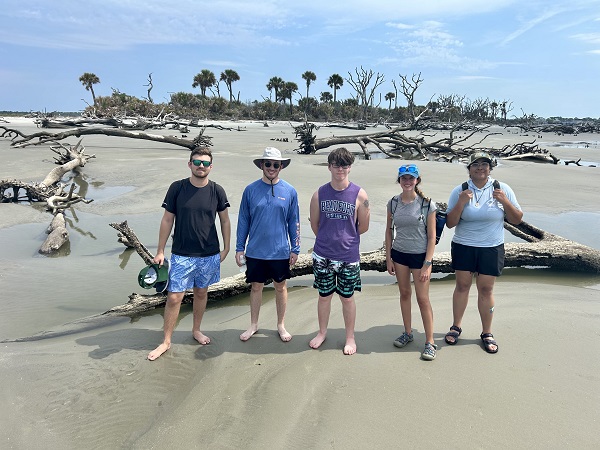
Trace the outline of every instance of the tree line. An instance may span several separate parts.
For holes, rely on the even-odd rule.
[[[169,113],[188,118],[276,120],[353,121],[381,123],[413,123],[424,115],[430,119],[441,122],[453,123],[464,121],[506,124],[517,123],[532,126],[545,122],[544,118],[524,112],[520,115],[511,114],[514,109],[513,102],[508,99],[497,100],[486,98],[469,99],[466,95],[440,94],[432,98],[425,104],[418,105],[415,96],[424,81],[420,72],[411,76],[399,74],[399,80],[390,80],[394,89],[384,94],[378,91],[385,81],[385,75],[360,67],[343,77],[335,72],[327,78],[327,85],[333,90],[321,92],[318,99],[310,94],[311,85],[318,79],[313,71],[305,71],[301,76],[305,84],[305,93],[301,92],[297,83],[273,75],[265,85],[268,95],[260,100],[240,102],[240,92],[234,93],[234,84],[241,79],[234,69],[223,70],[218,78],[210,69],[203,69],[192,78],[191,88],[200,88],[200,94],[185,91],[171,93],[168,102],[155,104],[151,98],[152,74],[148,74],[147,97],[141,99],[112,88],[112,95],[96,97],[93,87],[101,82],[97,74],[85,72],[79,79],[85,89],[91,92],[93,102],[84,109],[84,114],[97,117],[138,116],[151,117],[163,113]],[[339,101],[338,92],[343,85],[349,86],[351,90],[350,97]],[[227,88],[228,100],[221,95],[221,83]],[[397,104],[402,97],[404,105]],[[299,97],[294,106],[294,96]]]

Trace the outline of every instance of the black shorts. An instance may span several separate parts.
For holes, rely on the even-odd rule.
[[[426,253],[418,254],[412,254],[400,252],[392,248],[390,256],[393,261],[398,264],[402,265],[407,266],[411,269],[421,269],[425,260]]]
[[[451,247],[451,253],[452,261],[451,265],[453,270],[465,271],[498,277],[501,275],[504,265],[505,252],[504,248],[504,244],[494,247],[476,247],[468,246],[452,242]]]
[[[287,279],[291,278],[289,259],[279,260],[268,260],[252,258],[246,256],[246,282],[249,283],[255,282],[264,283],[271,279],[276,282],[281,282]]]

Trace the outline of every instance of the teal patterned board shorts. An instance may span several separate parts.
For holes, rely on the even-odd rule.
[[[318,290],[320,297],[326,297],[336,292],[343,298],[348,298],[352,297],[355,291],[361,291],[360,266],[360,262],[349,263],[345,262],[332,260],[324,258],[313,252],[312,254],[313,260],[313,271],[315,279],[312,286]]]
[[[220,254],[205,257],[195,257],[175,255],[171,255],[168,290],[170,292],[184,292],[194,287],[201,288],[208,288],[208,286],[217,282],[220,280]]]

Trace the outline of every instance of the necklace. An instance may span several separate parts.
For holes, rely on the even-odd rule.
[[[486,190],[489,189],[490,186],[487,187],[481,190],[481,192],[479,196],[477,196],[476,192],[474,192],[475,200],[475,206],[478,207],[480,206],[479,200],[480,200]]]

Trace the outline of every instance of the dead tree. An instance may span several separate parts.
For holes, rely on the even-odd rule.
[[[57,133],[41,132],[26,135],[16,130],[0,126],[4,131],[1,136],[12,139],[11,146],[21,148],[31,145],[38,145],[58,141],[75,136],[77,137],[89,135],[102,135],[147,140],[184,147],[190,150],[200,147],[212,146],[212,138],[208,136],[204,136],[204,127],[200,132],[193,140],[180,138],[173,136],[167,136],[115,129],[107,128],[79,128]]]
[[[81,139],[73,148],[60,144],[56,147],[51,147],[52,151],[58,154],[54,159],[58,166],[51,170],[41,183],[27,183],[17,180],[0,180],[0,202],[18,202],[23,199],[32,202],[46,202],[47,209],[55,216],[47,230],[48,236],[38,252],[45,254],[55,253],[69,240],[69,235],[65,225],[64,210],[79,202],[88,203],[92,201],[84,198],[74,192],[75,184],[71,184],[69,191],[65,192],[65,185],[59,182],[65,174],[76,168],[85,166],[88,160],[96,156],[83,153],[85,149],[81,144]]]
[[[353,77],[352,73],[348,72],[349,76],[346,80],[353,88],[357,95],[356,99],[362,107],[362,119],[366,121],[368,108],[372,105],[376,89],[385,81],[384,75],[379,73],[375,74],[372,70],[367,71],[361,66],[360,71],[355,67],[356,77],[356,81]],[[374,85],[370,88],[369,86],[373,77],[375,75]]]
[[[151,91],[153,88],[152,77],[152,73],[149,73],[148,78],[148,84],[143,85],[146,87],[148,87],[147,92],[147,99],[149,103],[153,103],[153,101],[151,97]]]
[[[411,125],[417,123],[415,109],[416,106],[414,97],[416,92],[421,84],[424,80],[421,77],[421,73],[417,74],[413,74],[410,81],[406,75],[398,74],[401,78],[401,85],[402,93],[405,98],[407,102],[407,107],[410,121]]]

